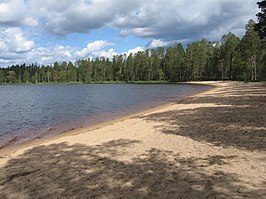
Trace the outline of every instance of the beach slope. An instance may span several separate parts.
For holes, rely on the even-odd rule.
[[[13,150],[0,152],[0,198],[158,198],[266,198],[266,83],[214,82],[206,82],[215,86],[213,89],[157,109],[144,112],[100,126],[88,129],[77,129],[52,139],[38,142],[33,142]]]

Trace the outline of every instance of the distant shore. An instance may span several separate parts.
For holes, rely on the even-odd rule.
[[[160,81],[97,81],[87,82],[87,83],[75,81],[76,82],[40,82],[34,83],[30,82],[26,83],[27,82],[15,83],[0,83],[0,85],[31,85],[48,84],[167,84],[174,83],[172,82],[162,80]]]
[[[266,128],[265,124],[266,116],[266,86],[264,82],[256,83],[228,82],[195,82],[202,84],[215,86],[213,89],[191,96],[185,99],[101,124],[88,128],[75,129],[50,139],[29,142],[12,150],[0,151],[0,198],[28,196],[35,197],[100,197],[113,198],[126,197],[139,198],[143,197],[176,198],[264,198],[266,194],[265,184],[266,180]]]
[[[150,80],[152,81],[104,81],[86,82],[88,83],[81,82],[75,81],[77,82],[41,82],[33,83],[31,82],[27,83],[23,82],[19,83],[0,83],[0,87],[2,85],[38,85],[61,84],[197,84],[210,85],[210,82],[222,82],[221,80],[219,81],[210,81],[206,80],[199,81],[175,82],[168,81],[162,80],[158,81],[154,81]],[[256,81],[259,82],[264,82],[262,81]],[[239,81],[235,81],[233,82],[237,82]],[[253,83],[255,83],[254,81]]]

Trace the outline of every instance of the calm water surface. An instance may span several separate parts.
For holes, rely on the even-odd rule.
[[[57,133],[99,122],[119,116],[152,107],[163,103],[175,101],[185,96],[210,88],[206,86],[194,85],[166,84],[147,84],[143,85],[131,84],[91,84],[87,85],[83,84],[78,84],[74,85],[0,85],[0,146],[4,146],[12,142],[21,142],[30,139],[38,138],[48,134]]]

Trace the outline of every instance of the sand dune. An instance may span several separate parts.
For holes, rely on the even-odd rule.
[[[0,151],[0,198],[266,198],[266,83],[212,82],[207,83],[217,86],[211,90],[168,105],[157,109],[147,111],[103,125],[91,128],[78,129],[52,139],[29,143],[12,150]]]

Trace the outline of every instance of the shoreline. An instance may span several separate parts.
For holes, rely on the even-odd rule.
[[[13,144],[13,140],[16,141],[17,137],[14,137],[3,146],[1,146],[0,151],[0,157],[21,149],[35,145],[43,144],[44,143],[51,140],[60,138],[66,136],[76,135],[85,131],[91,131],[97,129],[128,119],[153,112],[174,104],[176,102],[167,102],[163,103],[158,103],[161,105],[152,105],[151,107],[145,108],[142,111],[138,110],[134,111],[130,111],[127,113],[123,114],[119,114],[113,118],[111,120],[111,118],[92,123],[85,126],[74,128],[60,132],[49,133],[42,136],[41,137],[39,136],[31,138],[30,139],[24,138],[25,141]],[[214,85],[218,82],[222,82],[220,81],[212,81],[202,82],[198,81],[200,82],[178,82],[175,84],[187,84],[196,85],[209,86],[213,88],[206,89],[195,94],[190,95],[183,97],[177,101],[181,102],[182,101],[192,98],[219,87],[220,86]]]
[[[103,124],[86,129],[73,130],[53,138],[29,144],[0,157],[0,198],[76,198],[193,198],[253,198],[264,199],[266,194],[266,128],[265,124],[266,116],[266,90],[265,83],[212,82],[214,88],[188,97],[176,102],[115,120],[104,125]]]

